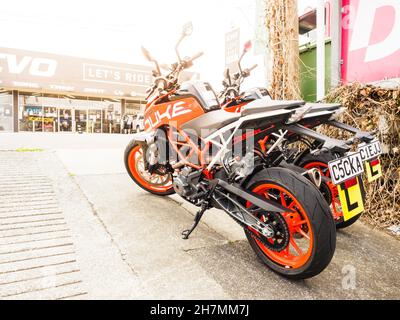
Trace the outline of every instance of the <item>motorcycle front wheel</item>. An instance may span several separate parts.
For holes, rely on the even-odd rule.
[[[146,172],[143,156],[143,150],[141,146],[134,141],[131,141],[128,145],[125,150],[124,157],[124,161],[126,169],[129,175],[136,184],[143,189],[153,194],[163,196],[170,195],[175,193],[174,189],[172,185],[172,176],[170,173],[160,174],[155,173],[151,174],[147,171]]]

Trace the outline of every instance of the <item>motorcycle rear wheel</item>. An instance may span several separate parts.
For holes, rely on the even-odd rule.
[[[250,245],[262,262],[274,271],[288,278],[295,279],[305,279],[315,276],[324,270],[329,264],[334,254],[336,243],[336,233],[335,224],[328,206],[321,194],[307,179],[285,168],[269,168],[261,171],[254,175],[247,184],[247,188],[260,196],[265,197],[295,211],[281,214],[286,222],[290,236],[288,246],[280,251],[270,249],[253,234],[257,231],[245,232]],[[248,208],[252,205],[247,203]]]

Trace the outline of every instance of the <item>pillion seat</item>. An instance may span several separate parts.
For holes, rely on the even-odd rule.
[[[307,113],[310,113],[322,111],[334,111],[339,109],[343,106],[341,104],[335,103],[306,103],[305,107],[307,108],[311,108],[309,112]]]
[[[241,115],[244,116],[250,115],[262,112],[273,111],[284,109],[293,109],[304,106],[305,102],[301,100],[287,100],[289,101],[281,100],[272,100],[268,97],[263,98],[255,100],[249,103],[242,108]]]

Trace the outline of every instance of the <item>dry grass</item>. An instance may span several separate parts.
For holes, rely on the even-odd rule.
[[[380,228],[386,228],[393,225],[400,225],[400,89],[385,89],[369,85],[365,86],[358,83],[348,85],[340,86],[329,93],[325,99],[328,102],[337,102],[343,104],[347,109],[339,120],[359,128],[365,131],[375,131],[377,136],[383,145],[384,154],[380,157],[383,169],[383,177],[379,180],[373,183],[365,184],[367,193],[366,208],[365,218],[369,223]],[[343,133],[339,130],[326,127],[322,129],[324,133],[335,137],[344,138]]]

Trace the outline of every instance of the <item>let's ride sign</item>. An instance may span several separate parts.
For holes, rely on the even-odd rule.
[[[347,156],[332,161],[328,163],[331,179],[338,189],[339,198],[341,203],[344,221],[346,221],[360,214],[364,211],[364,189],[361,177],[364,171],[364,162],[369,183],[370,182],[375,180],[382,176],[382,171],[379,159],[378,158],[382,151],[380,143],[378,140],[374,140],[368,144],[361,144],[358,149],[358,151]]]

